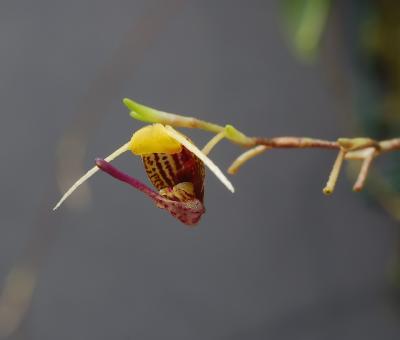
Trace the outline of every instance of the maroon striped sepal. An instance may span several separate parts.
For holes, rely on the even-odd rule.
[[[167,198],[152,190],[143,183],[136,179],[119,170],[103,159],[96,159],[96,165],[103,171],[115,178],[126,183],[142,192],[150,198],[155,203],[157,207],[167,210],[171,215],[179,220],[183,223],[190,226],[197,224],[205,211],[202,201],[204,189],[201,189],[200,194],[201,199],[197,198],[193,198],[184,201],[180,201]],[[187,174],[189,167],[184,167],[185,171],[183,173]],[[195,191],[201,188],[196,188],[196,184],[194,184]],[[203,168],[203,179],[204,177],[204,166]],[[160,156],[164,154],[156,154]],[[187,164],[185,161],[183,164]]]

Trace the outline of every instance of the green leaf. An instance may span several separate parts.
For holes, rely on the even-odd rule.
[[[309,61],[313,60],[317,53],[319,45],[327,20],[331,3],[331,0],[283,0],[283,15],[285,26],[289,39],[298,57],[304,60]]]

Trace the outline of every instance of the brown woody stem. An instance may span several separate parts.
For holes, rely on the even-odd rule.
[[[274,138],[254,138],[254,145],[264,145],[273,148],[320,148],[335,149],[339,149],[340,147],[339,143],[332,141],[328,141],[317,139],[298,137],[278,137]]]
[[[337,149],[339,152],[323,192],[328,195],[333,192],[344,160],[362,160],[361,168],[357,180],[353,187],[354,191],[359,192],[363,188],[369,172],[370,167],[374,158],[385,152],[397,151],[400,150],[400,138],[391,139],[378,142],[369,138],[360,137],[358,138],[340,138],[336,141],[332,141],[300,137],[282,137],[270,138],[246,137],[248,142],[245,146],[252,148],[240,155],[231,165],[228,169],[228,173],[235,174],[239,169],[243,165],[249,160],[269,149],[278,148],[310,148]]]

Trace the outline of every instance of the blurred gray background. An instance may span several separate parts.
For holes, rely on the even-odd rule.
[[[95,157],[107,155],[144,124],[131,119],[121,101],[124,96],[167,111],[191,115],[222,124],[231,123],[251,135],[273,136],[294,135],[332,139],[349,133],[344,124],[345,115],[329,85],[323,65],[307,66],[296,61],[287,46],[282,30],[278,1],[133,0],[104,0],[35,1],[3,0],[0,5],[0,87],[1,119],[0,130],[1,182],[0,275],[2,291],[0,297],[0,334],[6,339],[92,339],[319,339],[399,339],[400,325],[393,297],[388,291],[387,269],[392,255],[397,225],[381,211],[350,190],[352,184],[342,175],[334,196],[326,198],[321,193],[335,156],[333,152],[320,150],[276,150],[252,160],[232,180],[237,190],[233,196],[209,173],[206,182],[206,213],[197,229],[188,229],[134,190],[101,173],[90,180],[90,190],[84,188],[54,214],[51,209],[60,196],[58,182],[69,184],[86,169],[92,166]],[[242,150],[223,141],[210,155],[224,170]],[[128,155],[114,163],[144,181],[145,176],[139,160]],[[185,131],[201,146],[212,135],[195,131]]]

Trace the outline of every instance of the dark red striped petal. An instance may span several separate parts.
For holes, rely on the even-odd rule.
[[[178,219],[183,223],[187,225],[194,225],[198,223],[202,215],[205,211],[204,205],[197,199],[190,200],[185,202],[172,201],[160,195],[138,180],[119,170],[103,159],[98,158],[96,161],[96,165],[103,171],[115,178],[130,185],[131,186],[147,195],[158,207],[166,210],[173,216]]]

